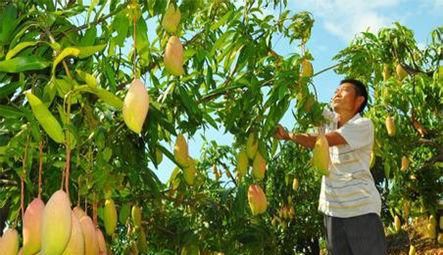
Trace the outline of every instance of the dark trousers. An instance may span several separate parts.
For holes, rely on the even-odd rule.
[[[383,226],[378,215],[373,213],[347,218],[341,218],[328,216],[324,215],[324,222],[326,230],[326,237],[328,253],[330,255],[382,255],[386,254],[386,244]]]

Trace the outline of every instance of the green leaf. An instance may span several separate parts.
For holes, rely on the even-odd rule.
[[[122,47],[124,46],[124,42],[127,36],[129,27],[129,21],[124,12],[120,12],[120,13],[116,15],[112,23],[112,28],[117,32],[117,36],[112,38],[113,39],[117,45],[118,44],[121,48]]]
[[[23,84],[20,82],[12,82],[10,83],[5,85],[1,87],[0,88],[0,98],[3,98],[8,96],[17,91],[17,89]]]
[[[7,52],[5,59],[7,60],[11,59],[13,57],[22,50],[28,47],[36,45],[39,42],[22,42],[17,45],[12,49]]]
[[[102,44],[98,45],[92,46],[76,47],[76,49],[80,50],[80,52],[78,56],[81,59],[88,57],[96,53],[97,52],[102,51],[106,46],[106,44]]]
[[[63,49],[63,51],[59,54],[58,55],[55,59],[53,63],[52,73],[54,73],[56,66],[65,58],[69,56],[77,56],[80,54],[80,50],[76,48],[72,47],[68,47],[68,48]]]
[[[88,73],[78,69],[76,71],[79,76],[82,80],[86,82],[87,85],[92,88],[96,88],[97,86],[97,82],[94,76]]]
[[[231,11],[227,12],[224,16],[215,23],[211,25],[210,30],[214,31],[215,30],[219,28],[221,26],[225,25],[227,21],[231,18],[233,11],[232,9]]]
[[[40,70],[45,68],[49,66],[50,62],[43,58],[35,56],[30,55],[28,56],[21,56],[6,60],[0,62],[0,72],[15,73],[17,73],[32,70]]]
[[[64,135],[63,130],[56,118],[52,114],[39,98],[34,95],[28,90],[25,94],[36,118],[45,131],[52,139],[58,143],[64,143]]]
[[[108,104],[118,109],[121,109],[123,105],[123,103],[121,99],[116,96],[112,93],[104,89],[100,88],[95,88],[91,90],[97,95],[97,96]]]
[[[4,8],[2,13],[0,15],[0,45],[8,44],[10,39],[11,33],[15,28],[17,24],[16,22],[17,18],[17,10],[15,6],[11,4],[10,4],[5,8]]]
[[[17,108],[5,105],[0,105],[0,116],[7,118],[18,118],[24,116],[23,112],[22,112],[18,109]]]

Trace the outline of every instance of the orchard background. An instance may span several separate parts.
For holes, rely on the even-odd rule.
[[[323,122],[322,111],[328,99],[319,100],[320,77],[333,71],[336,77],[355,77],[367,84],[371,97],[365,114],[375,125],[374,163],[371,170],[383,200],[382,217],[392,254],[403,254],[412,244],[422,253],[437,254],[442,248],[437,239],[442,224],[437,201],[443,199],[443,68],[443,27],[437,26],[430,31],[425,44],[416,42],[413,31],[399,23],[356,35],[344,49],[337,49],[332,65],[314,69],[314,76],[301,76],[301,64],[305,59],[315,63],[314,43],[309,43],[315,19],[312,13],[290,9],[292,3],[283,0],[243,1],[213,0],[153,1],[66,1],[35,0],[31,1],[1,1],[0,9],[0,227],[22,229],[22,211],[39,193],[45,203],[61,186],[68,192],[73,206],[81,206],[100,228],[104,229],[103,208],[106,199],[114,200],[118,213],[118,225],[112,235],[105,235],[108,250],[114,254],[209,254],[220,252],[227,254],[318,254],[324,245],[321,215],[316,211],[321,175],[310,167],[311,152],[293,144],[278,142],[272,137],[276,124],[291,117],[287,126],[294,131],[307,132]],[[170,34],[163,29],[160,22],[169,4],[177,5],[181,12],[180,26],[176,32],[185,50],[184,75],[175,76],[165,70],[163,55]],[[130,83],[136,75],[143,80],[150,97],[149,111],[140,135],[128,129],[123,120],[121,106]],[[237,156],[251,133],[258,137],[260,151],[267,163],[265,179],[258,181],[249,173],[241,180],[236,174]],[[188,185],[174,157],[174,145],[178,134],[183,134],[189,143],[190,154],[196,161],[196,177],[193,185]],[[63,130],[62,140],[55,138],[30,106],[24,91],[30,91],[42,101]],[[264,214],[252,215],[248,204],[247,191],[250,184],[259,184],[267,195],[268,207]],[[142,226],[135,226],[130,212],[133,205],[141,208]],[[392,116],[396,130],[395,135],[389,136],[384,122],[388,116]],[[396,74],[400,66],[408,73],[403,79]],[[280,39],[288,48],[283,51],[278,47]],[[298,189],[293,189],[293,179],[298,179]],[[39,189],[39,169],[42,173],[40,194]],[[338,84],[323,79],[333,88]],[[394,226],[396,215],[401,226]]]

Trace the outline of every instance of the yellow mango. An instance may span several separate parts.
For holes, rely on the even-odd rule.
[[[196,164],[194,159],[190,158],[189,157],[188,162],[189,162],[185,168],[183,169],[183,173],[184,179],[187,184],[192,186],[194,183],[194,178],[195,180],[197,170],[196,169]]]
[[[74,214],[77,218],[78,219],[80,220],[83,216],[86,216],[86,214],[82,208],[78,206],[77,206],[72,209],[74,210],[72,210]]]
[[[299,182],[297,178],[294,178],[293,181],[292,187],[294,191],[297,191],[299,187]]]
[[[246,148],[246,152],[249,158],[249,159],[253,160],[255,157],[258,147],[258,142],[255,135],[256,134],[250,133],[247,140]]]
[[[394,221],[395,231],[398,232],[401,230],[401,223],[400,218],[396,215],[395,214]]]
[[[259,185],[258,185],[253,184],[249,186],[248,191],[248,201],[252,214],[255,215],[261,214],[265,212],[267,208],[267,200],[265,195],[263,191]]]
[[[388,64],[384,64],[383,67],[383,74],[382,72],[383,77],[383,81],[386,81],[391,77],[390,68]]]
[[[85,250],[85,246],[84,244],[85,242],[81,225],[79,220],[73,211],[72,210],[71,216],[72,222],[72,226],[71,235],[66,248],[63,253],[63,255],[71,255],[84,254]]]
[[[409,253],[407,254],[411,255],[415,255],[416,253],[416,249],[414,245],[410,245]]]
[[[313,167],[317,169],[324,175],[328,175],[329,171],[329,164],[330,160],[329,151],[329,145],[327,140],[324,134],[319,134],[314,145],[312,163]]]
[[[17,255],[17,254],[19,250],[19,241],[18,232],[14,229],[6,229],[4,233],[0,240],[0,250],[2,255]]]
[[[247,154],[245,150],[241,150],[237,156],[237,164],[236,168],[237,174],[239,177],[242,177],[246,175],[248,168],[249,165],[248,158]]]
[[[388,135],[391,137],[395,136],[396,130],[394,119],[392,116],[387,116],[385,120],[385,123]]]
[[[404,68],[399,64],[397,64],[396,67],[396,73],[399,80],[402,81],[408,74]]]
[[[173,4],[169,4],[169,5],[163,17],[162,22],[162,27],[169,33],[175,33],[177,30],[181,17],[181,13],[178,7],[174,6]]]
[[[141,212],[141,208],[139,206],[135,205],[132,207],[131,214],[133,223],[136,228],[140,228],[141,226],[142,217]]]
[[[409,166],[409,159],[405,156],[403,156],[401,162],[401,171],[406,171]]]
[[[125,122],[128,128],[138,134],[141,132],[142,128],[148,112],[149,108],[149,96],[145,87],[144,83],[139,79],[134,79],[131,83],[124,100],[122,109],[124,122]]]
[[[312,76],[314,71],[313,72],[313,67],[312,63],[308,60],[304,58],[301,64],[301,77],[308,77],[308,78]]]
[[[198,246],[194,245],[186,245],[188,246],[184,246],[181,251],[180,255],[200,255],[200,251]]]
[[[164,56],[164,62],[166,70],[171,74],[177,76],[183,75],[184,74],[184,70],[183,66],[184,62],[184,50],[179,38],[176,36],[171,36],[168,41],[165,51]]]
[[[184,134],[179,134],[177,137],[174,149],[174,157],[178,164],[182,167],[184,167],[188,165],[188,156],[189,158],[188,151],[188,145],[184,136],[182,135]]]
[[[260,151],[257,151],[255,158],[253,162],[253,168],[252,172],[255,179],[259,181],[263,179],[265,175],[266,167],[267,169],[266,161],[261,154]]]
[[[72,231],[71,204],[68,195],[62,190],[58,190],[49,199],[44,209],[43,215],[41,241],[41,253],[43,254],[58,255],[63,253],[69,241]]]
[[[114,201],[111,199],[106,199],[104,207],[103,216],[104,224],[107,236],[108,235],[112,235],[117,225],[117,212]]]
[[[45,206],[43,201],[39,198],[35,198],[27,207],[24,214],[23,221],[23,255],[32,255],[40,251],[41,247],[41,232],[43,217],[44,208]]]

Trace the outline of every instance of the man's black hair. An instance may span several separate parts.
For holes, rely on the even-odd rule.
[[[365,85],[361,81],[354,79],[345,79],[340,82],[340,86],[341,85],[345,83],[349,83],[352,84],[356,92],[356,96],[363,96],[364,98],[364,100],[360,107],[358,111],[360,113],[362,113],[367,104],[368,98],[368,93]]]

